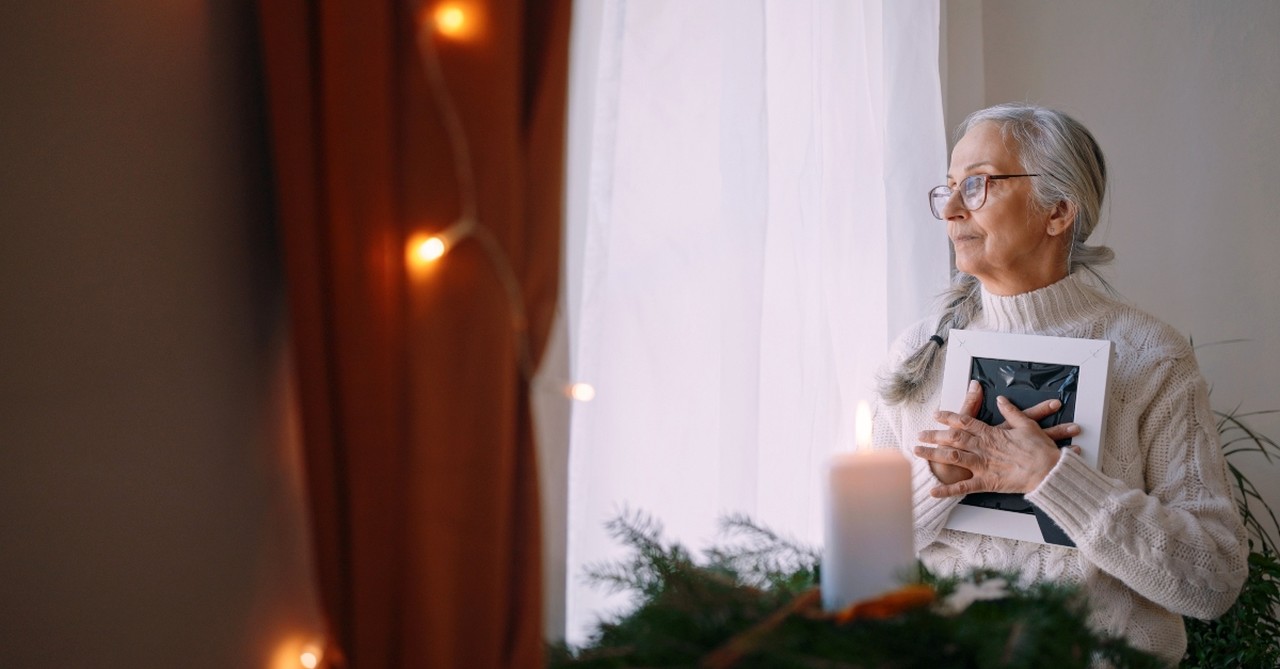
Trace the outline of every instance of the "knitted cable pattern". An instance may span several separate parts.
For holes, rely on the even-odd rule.
[[[912,460],[916,550],[924,563],[939,574],[962,574],[977,566],[1019,572],[1028,580],[1053,580],[1081,583],[1090,600],[1094,628],[1128,638],[1131,643],[1176,665],[1187,648],[1182,615],[1213,619],[1232,605],[1247,575],[1247,547],[1244,530],[1235,507],[1207,389],[1189,343],[1171,327],[1141,311],[1106,296],[1073,275],[1053,285],[1033,292],[1009,297],[982,292],[982,313],[968,329],[1111,340],[1116,344],[1116,359],[1111,369],[1110,396],[1099,470],[1090,466],[1080,457],[1067,451],[1041,485],[1025,496],[1054,520],[1076,544],[1077,549],[993,537],[944,529],[946,519],[960,498],[934,499],[928,492],[939,483],[925,461],[912,455],[918,432],[939,427],[931,416],[938,407],[942,364],[935,365],[925,383],[927,400],[917,404],[877,405],[873,444],[881,448],[898,447]],[[889,369],[933,334],[936,318],[923,320],[899,337],[890,353]]]

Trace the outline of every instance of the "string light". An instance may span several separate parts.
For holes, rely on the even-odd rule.
[[[424,17],[423,22],[441,36],[456,41],[467,41],[477,36],[479,32],[479,12],[475,3],[453,0],[438,3],[430,13],[428,17]]]
[[[444,242],[437,236],[432,235],[422,239],[420,236],[410,240],[411,256],[412,261],[420,264],[433,262],[444,255],[446,248]]]
[[[476,3],[467,1],[447,1],[436,4],[428,13],[418,14],[417,41],[428,85],[451,149],[462,209],[458,221],[442,232],[434,234],[421,233],[410,237],[406,243],[406,260],[411,272],[421,276],[462,240],[473,237],[489,261],[506,295],[513,329],[516,335],[517,361],[522,378],[529,383],[534,372],[522,291],[519,280],[501,244],[488,228],[478,222],[475,179],[470,150],[465,129],[444,77],[440,56],[436,48],[437,36],[458,40],[472,39],[481,33],[482,16]]]
[[[281,640],[272,653],[270,659],[263,669],[318,669],[323,661],[325,644],[323,638],[318,636],[302,634],[290,634]]]
[[[579,382],[568,385],[567,393],[570,398],[582,402],[589,402],[594,399],[596,393],[594,387],[588,383]]]
[[[434,234],[424,233],[419,233],[410,237],[406,246],[406,259],[411,269],[422,270],[433,264],[454,248],[459,243],[475,231],[475,219],[465,218],[456,222],[443,231]]]
[[[527,382],[532,376],[523,302],[515,275],[499,244],[489,231],[476,222],[476,197],[470,151],[461,121],[445,82],[432,35],[437,35],[456,41],[467,41],[481,35],[482,13],[473,1],[444,1],[418,14],[417,33],[419,50],[432,94],[443,121],[454,159],[454,167],[462,202],[462,213],[458,220],[441,232],[412,234],[406,243],[406,263],[412,271],[419,272],[433,266],[462,241],[474,236],[495,267],[511,305],[513,323],[518,333],[520,370]],[[278,649],[271,667],[301,667],[305,669],[318,669],[323,659],[323,645],[315,642],[308,643],[299,651],[299,640],[295,637]],[[594,395],[594,389],[586,384],[573,384],[584,388],[571,391],[576,400],[589,401]],[[296,658],[295,666],[290,658]]]
[[[465,10],[456,3],[443,3],[436,8],[433,17],[436,29],[444,36],[455,37],[467,27],[467,16]]]

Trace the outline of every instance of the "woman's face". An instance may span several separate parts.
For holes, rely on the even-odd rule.
[[[958,194],[953,196],[943,211],[949,237],[954,245],[956,268],[978,278],[989,292],[1001,295],[1015,295],[1047,286],[1066,276],[1066,236],[1065,204],[1048,211],[1038,208],[1031,197],[1033,177],[988,181],[986,202],[974,212],[966,210]],[[954,190],[965,177],[977,174],[996,175],[1022,174],[1026,172],[1017,156],[1005,142],[998,127],[992,123],[984,123],[971,128],[954,147],[947,182]]]

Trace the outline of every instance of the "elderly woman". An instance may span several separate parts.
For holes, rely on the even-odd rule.
[[[1061,112],[1024,105],[1001,105],[973,113],[962,126],[963,134],[953,151],[946,184],[929,193],[934,216],[946,222],[958,272],[940,311],[899,336],[882,382],[876,442],[912,453],[916,547],[922,561],[938,574],[963,574],[974,568],[1017,571],[1026,579],[1081,583],[1089,599],[1093,626],[1176,664],[1186,650],[1183,615],[1213,619],[1232,605],[1247,574],[1245,535],[1234,505],[1205,383],[1187,340],[1166,324],[1089,286],[1084,276],[1113,257],[1109,248],[1084,244],[1098,223],[1106,180],[1104,157],[1089,131]],[[1075,449],[1057,447],[1054,442],[1080,433],[1071,422],[1043,430],[1035,420],[1059,408],[1053,401],[1021,411],[1002,397],[997,404],[1006,421],[995,428],[973,418],[982,402],[980,386],[973,382],[963,407],[938,408],[943,351],[952,328],[1110,340],[1116,346],[1099,468],[1090,467]],[[945,529],[946,519],[964,494],[979,492],[1021,493],[1065,532],[1075,547],[1026,542]]]

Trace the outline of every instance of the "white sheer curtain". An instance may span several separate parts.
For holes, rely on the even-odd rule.
[[[717,517],[736,510],[812,544],[821,544],[820,468],[830,452],[852,446],[853,407],[873,395],[874,375],[894,334],[922,314],[946,282],[949,261],[943,228],[928,213],[925,193],[944,178],[946,159],[938,65],[938,0],[645,0],[578,3],[574,57],[566,275],[570,375],[595,387],[595,400],[575,405],[570,421],[567,622],[569,641],[579,641],[585,624],[622,603],[582,583],[583,565],[615,558],[621,551],[602,526],[624,506],[649,513],[663,522],[669,535],[696,549],[714,536]]]

